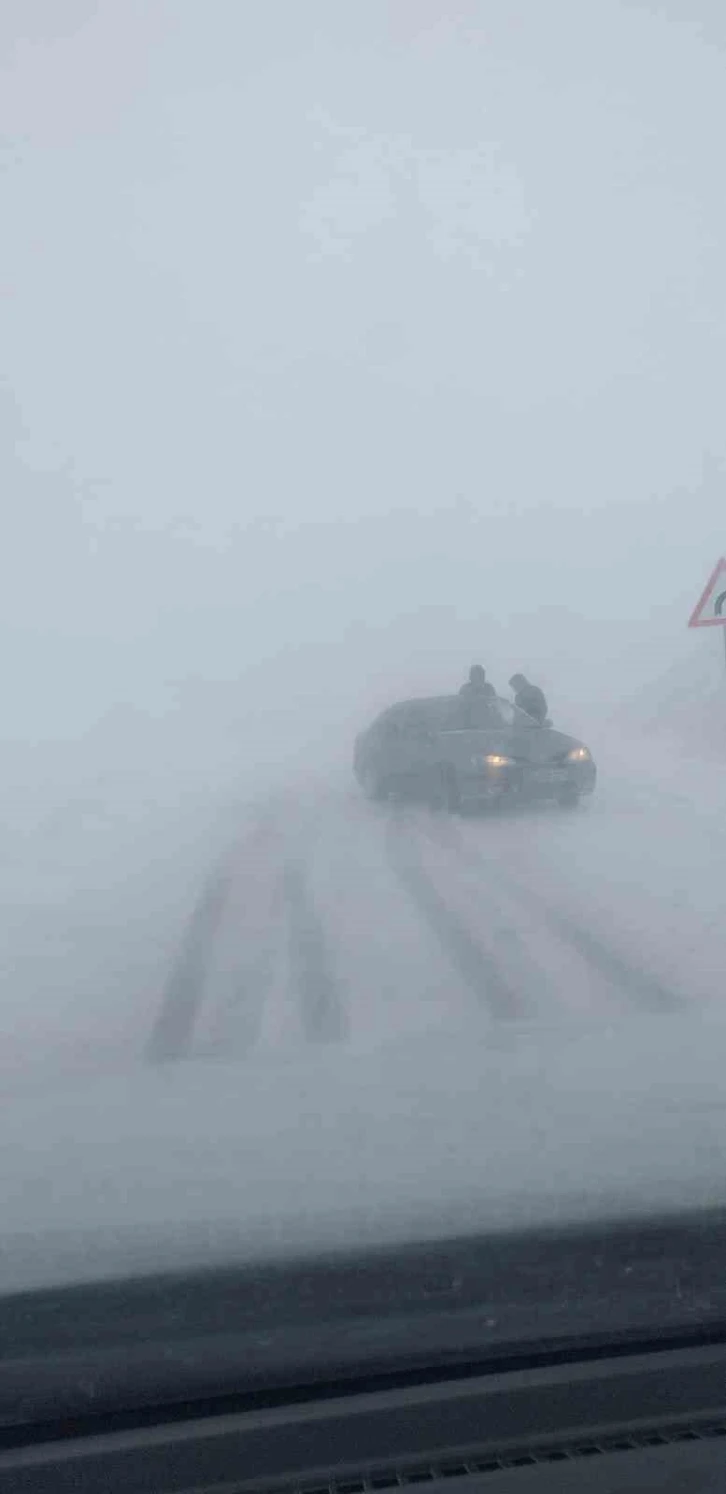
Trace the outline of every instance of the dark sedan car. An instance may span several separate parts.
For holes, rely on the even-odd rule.
[[[503,800],[553,799],[572,806],[595,788],[596,769],[588,748],[577,739],[537,722],[508,702],[497,698],[473,700],[456,696],[407,701],[384,711],[355,741],[354,774],[369,798],[410,798],[453,811],[469,806]]]

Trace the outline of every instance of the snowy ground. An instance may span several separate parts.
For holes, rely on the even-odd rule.
[[[590,805],[570,814],[552,808],[460,820],[410,808],[370,807],[342,783],[291,801],[280,818],[269,820],[264,837],[241,845],[206,972],[198,1019],[185,1040],[190,1051],[242,1054],[312,1041],[377,1046],[404,1032],[490,1030],[499,1042],[522,1028],[576,1022],[611,1024],[629,1015],[662,1014],[721,1000],[726,941],[722,914],[726,864],[726,770],[665,757],[653,763],[637,747],[618,744],[602,754],[600,790]]]
[[[454,1209],[460,1227],[533,1218],[601,1216],[604,1207],[668,1206],[722,1198],[724,929],[721,913],[726,857],[726,770],[616,739],[599,743],[600,785],[591,803],[571,812],[550,808],[459,819],[412,807],[369,805],[344,773],[250,795],[242,782],[215,788],[214,775],[106,775],[59,806],[15,802],[6,817],[2,949],[4,972],[2,1094],[13,1097],[0,1150],[12,1240],[3,1239],[3,1279],[29,1283],[119,1268],[120,1236],[127,1264],[159,1261],[161,1224],[176,1254],[280,1249],[312,1238],[333,1241],[442,1225]],[[82,1222],[93,1234],[93,1249],[70,1237]]]
[[[57,1078],[72,1081],[82,1073],[126,1068],[141,1061],[145,1040],[178,943],[209,867],[244,822],[244,811],[229,790],[221,794],[203,774],[114,768],[78,779],[73,773],[36,778],[31,791],[6,773],[6,792],[0,800],[0,1087],[5,1091],[46,1084]]]
[[[418,809],[370,806],[343,772],[328,781],[246,799],[243,784],[218,789],[209,776],[105,773],[79,788],[9,795],[3,815],[0,944],[3,985],[1,1085],[5,1092],[181,1056],[288,1056],[310,1042],[375,1049],[407,1033],[482,1034],[509,1044],[523,1028],[620,1021],[629,1014],[662,1013],[721,1000],[726,950],[722,908],[726,869],[726,767],[613,738],[599,747],[600,785],[592,802],[573,814],[551,809],[453,820]]]

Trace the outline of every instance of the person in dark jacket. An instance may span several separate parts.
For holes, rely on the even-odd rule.
[[[486,672],[481,664],[473,664],[470,670],[468,679],[459,691],[459,695],[469,699],[493,700],[497,697],[494,688],[486,679]]]
[[[546,721],[548,712],[547,702],[543,691],[535,685],[530,684],[522,674],[514,674],[509,681],[510,686],[515,693],[514,704],[541,725]]]
[[[480,665],[473,665],[470,670],[468,679],[459,691],[460,706],[457,715],[459,725],[468,729],[479,729],[491,726],[496,715],[496,693],[493,687],[487,680],[484,668]]]

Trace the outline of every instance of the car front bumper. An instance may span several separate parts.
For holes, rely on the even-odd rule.
[[[461,784],[461,799],[466,802],[489,802],[505,799],[535,800],[542,799],[555,799],[585,795],[593,792],[596,785],[596,765],[590,760],[585,762],[546,764],[527,764],[517,763],[479,769],[469,774]]]

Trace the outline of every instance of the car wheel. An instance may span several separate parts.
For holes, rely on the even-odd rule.
[[[558,798],[559,806],[565,809],[574,809],[578,807],[580,803],[581,796],[579,792],[576,788],[569,788],[561,793]]]

